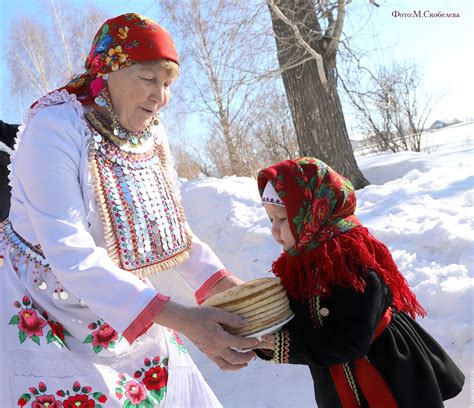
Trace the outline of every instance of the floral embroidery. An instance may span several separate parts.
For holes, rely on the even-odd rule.
[[[118,33],[118,37],[124,40],[126,39],[128,35],[129,27],[125,26],[120,28],[119,27]]]
[[[79,88],[83,86],[85,82],[85,78],[83,77],[74,77],[69,83],[69,85],[73,88]]]
[[[357,227],[359,223],[353,215],[353,211],[355,207],[355,194],[351,182],[332,170],[329,166],[319,160],[307,156],[293,161],[294,166],[284,166],[285,162],[260,172],[258,178],[260,194],[261,196],[267,180],[271,181],[280,197],[284,198],[289,193],[299,203],[287,209],[292,225],[292,230],[298,242],[297,247],[291,248],[290,255],[295,255],[302,250],[311,251],[333,237]]]
[[[17,404],[21,407],[25,406],[33,397],[34,399],[31,404],[31,408],[74,408],[78,407],[89,408],[102,408],[102,404],[107,401],[107,396],[100,392],[94,392],[90,386],[85,386],[81,387],[80,383],[76,381],[72,386],[72,391],[59,389],[55,392],[56,396],[52,394],[47,394],[47,385],[43,382],[39,382],[38,387],[30,387],[27,393],[23,393],[18,400]]]
[[[167,329],[170,331],[171,335],[170,342],[177,347],[180,353],[184,353],[187,354],[188,352],[186,347],[176,331],[171,329]]]
[[[96,55],[105,51],[109,48],[113,40],[113,38],[109,33],[109,28],[110,28],[108,24],[104,24],[101,31],[100,35],[97,41],[97,44],[93,46],[93,51],[91,52],[95,55]]]
[[[108,50],[108,55],[105,60],[107,64],[111,67],[112,71],[115,71],[119,69],[120,65],[124,63],[127,59],[128,55],[122,52],[122,47],[117,45],[114,49],[113,47]]]
[[[68,347],[65,341],[65,336],[71,336],[70,334],[64,327],[61,323],[51,320],[50,321],[46,311],[42,311],[42,315],[47,321],[51,329],[48,332],[46,338],[48,344],[55,341],[63,346]]]
[[[42,344],[40,338],[44,336],[43,331],[44,327],[49,325],[50,329],[47,333],[46,336],[47,343],[56,342],[62,346],[67,346],[65,342],[65,336],[70,336],[70,333],[66,330],[62,324],[48,319],[48,315],[45,311],[40,315],[36,307],[28,296],[25,295],[21,301],[14,301],[13,306],[21,310],[10,319],[9,325],[17,325],[19,330],[19,340],[22,345],[28,338],[38,345]]]
[[[155,402],[159,403],[163,400],[167,390],[168,374],[168,358],[161,359],[158,355],[152,359],[144,358],[144,367],[134,373],[134,379],[128,378],[123,374],[119,374],[118,386],[115,390],[116,397],[120,400],[125,397],[122,407],[132,407],[151,408],[156,406]]]
[[[114,348],[117,343],[121,341],[123,337],[118,335],[118,332],[113,329],[108,323],[102,322],[99,319],[97,322],[93,322],[88,325],[88,328],[94,331],[86,337],[83,341],[83,343],[87,344],[91,343],[93,347],[94,352],[97,353],[101,352],[103,348],[107,349],[110,348]]]

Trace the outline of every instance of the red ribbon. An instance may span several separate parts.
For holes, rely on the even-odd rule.
[[[355,376],[367,402],[371,408],[397,408],[397,404],[381,375],[365,356],[355,360]],[[360,406],[351,387],[345,375],[343,364],[335,365],[329,367],[335,386],[342,404],[343,408],[356,408]],[[390,308],[387,308],[376,329],[373,337],[372,342],[383,332],[390,322],[392,313]]]

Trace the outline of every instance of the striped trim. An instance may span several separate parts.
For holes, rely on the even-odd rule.
[[[321,328],[324,326],[322,317],[320,313],[320,298],[319,296],[315,296],[308,299],[309,310],[312,323],[314,328]]]
[[[344,373],[351,389],[354,394],[355,397],[359,406],[361,406],[360,399],[357,389],[355,380],[352,372],[350,367],[348,363],[344,363],[346,364],[343,364]]]
[[[285,364],[289,363],[290,355],[290,334],[286,329],[275,334],[275,348],[273,357],[272,361],[281,364]]]

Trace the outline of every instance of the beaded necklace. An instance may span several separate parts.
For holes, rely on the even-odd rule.
[[[117,114],[113,109],[110,96],[107,86],[104,86],[100,94],[95,98],[95,102],[97,105],[106,109],[112,119],[111,130],[102,117],[96,114],[90,120],[95,128],[101,133],[105,134],[113,143],[119,146],[126,146],[130,149],[140,146],[152,137],[152,129],[160,123],[159,116],[159,111],[150,122],[146,128],[137,132],[132,132],[125,129],[120,125],[119,119]]]

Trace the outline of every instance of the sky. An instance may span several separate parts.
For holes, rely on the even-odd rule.
[[[450,127],[426,135],[423,139],[422,153],[406,152],[356,156],[359,167],[372,184],[357,192],[357,215],[364,226],[388,246],[400,270],[429,314],[418,321],[446,350],[466,375],[466,383],[460,396],[446,402],[446,408],[463,408],[470,407],[474,366],[473,317],[472,308],[474,292],[474,220],[473,216],[474,194],[474,123]],[[196,179],[183,182],[181,190],[185,212],[192,230],[215,251],[227,269],[245,281],[270,275],[271,262],[277,258],[281,249],[271,237],[270,223],[260,201],[255,179],[242,177]],[[223,372],[188,342],[190,354],[225,408],[277,408],[290,407],[307,408],[314,407],[313,386],[307,366],[278,365],[257,360],[251,361],[248,367],[237,372]],[[179,276],[168,271],[152,278],[156,287],[176,301],[193,304],[193,294],[191,290],[184,291]]]
[[[348,35],[353,36],[356,45],[371,51],[371,59],[382,64],[394,61],[415,61],[423,71],[423,83],[426,90],[436,96],[444,95],[434,110],[428,122],[432,123],[435,119],[445,119],[474,117],[472,98],[474,87],[472,76],[474,69],[474,62],[472,50],[474,34],[474,14],[472,1],[461,0],[379,0],[380,7],[369,6],[368,0],[359,0],[349,5],[345,25],[345,29]],[[40,0],[0,0],[0,35],[2,39],[2,49],[6,48],[10,27],[19,16],[26,15],[41,16],[41,9],[49,6]],[[155,2],[150,0],[68,0],[71,3],[85,7],[92,4],[103,10],[108,17],[132,11],[146,15],[157,20],[162,20],[156,13]],[[0,118],[7,121],[17,121],[22,116],[9,113],[9,117],[4,117],[7,110],[1,108],[10,97],[5,95],[6,83],[8,79],[4,62],[8,55],[4,53],[0,58],[0,73],[3,105],[0,104]],[[430,17],[416,18],[393,16],[396,12],[412,14],[414,10],[460,14],[458,18],[448,18]],[[351,12],[356,4],[360,8],[356,13]],[[351,118],[349,114],[348,121],[351,129]]]
[[[461,0],[388,0],[379,2],[381,8],[365,7],[365,13],[358,13],[355,19],[351,18],[351,14],[347,12],[346,29],[354,34],[358,48],[363,47],[367,50],[377,50],[370,53],[370,58],[382,65],[392,62],[415,62],[423,73],[422,84],[426,92],[436,97],[442,96],[427,122],[428,127],[435,119],[445,119],[474,117],[474,106],[473,102],[474,86],[472,75],[474,68],[474,58],[472,53],[474,34],[474,13],[473,2]],[[397,13],[412,13],[416,11],[435,13],[439,12],[460,14],[458,18],[435,18],[398,17]],[[372,33],[379,33],[375,37]]]

